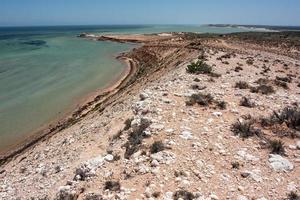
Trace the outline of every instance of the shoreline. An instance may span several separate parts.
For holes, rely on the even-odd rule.
[[[99,106],[107,100],[118,92],[130,79],[135,73],[137,69],[137,65],[133,59],[125,56],[123,51],[113,58],[118,60],[125,65],[125,69],[123,71],[119,76],[114,78],[112,81],[102,88],[88,94],[84,97],[80,98],[75,104],[74,102],[74,108],[70,108],[66,110],[64,114],[43,125],[30,133],[29,132],[27,137],[25,136],[23,140],[2,150],[0,150],[0,166],[1,166],[28,149],[32,147],[40,141],[44,140],[49,137],[81,120],[85,116],[96,108],[95,105]]]

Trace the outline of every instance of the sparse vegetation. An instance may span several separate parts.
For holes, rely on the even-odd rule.
[[[232,169],[239,169],[240,167],[240,163],[238,162],[233,162],[231,163]]]
[[[104,190],[116,191],[120,191],[121,186],[119,182],[115,181],[106,181],[105,183]]]
[[[285,107],[280,113],[274,112],[273,116],[272,117],[273,119],[277,119],[278,120],[274,121],[281,124],[284,123],[290,128],[300,131],[300,110],[298,106],[295,106],[291,107]]]
[[[291,77],[280,77],[276,76],[276,80],[288,83],[291,83],[292,80]]]
[[[147,120],[142,118],[140,126],[139,125],[138,129],[134,130],[129,134],[128,140],[124,145],[126,148],[124,156],[127,159],[129,159],[131,155],[138,151],[141,147],[141,146],[143,139],[147,137],[147,136],[144,131],[150,126],[150,122]]]
[[[212,103],[214,98],[213,98],[211,94],[207,94],[197,93],[199,94],[195,94],[191,95],[190,99],[185,103],[189,106],[195,105],[193,104],[198,104],[202,106],[207,106]]]
[[[251,65],[253,65],[254,64],[254,60],[252,59],[248,59],[246,62],[246,64]]]
[[[277,80],[274,80],[275,85],[276,85],[285,89],[288,89],[289,88],[287,82],[282,81],[275,79]]]
[[[260,119],[260,125],[263,127],[271,127],[273,133],[281,137],[288,136],[292,138],[300,137],[298,136],[300,135],[296,132],[300,130],[300,110],[298,106],[297,105],[295,106],[290,106],[286,107],[280,111],[273,111],[273,114],[268,117],[264,117]]]
[[[210,74],[212,71],[212,67],[206,63],[202,60],[198,60],[197,62],[193,62],[189,65],[187,67],[187,71],[188,73],[197,74]]]
[[[249,98],[245,97],[243,97],[240,102],[240,106],[242,106],[246,107],[251,108],[255,107],[255,103],[250,100]]]
[[[233,53],[227,53],[217,58],[217,60],[230,59],[232,55],[233,57],[237,56]]]
[[[203,90],[207,87],[205,86],[200,86],[197,84],[193,84],[191,87],[191,89],[196,90]]]
[[[164,144],[162,144],[164,143],[160,141],[156,141],[151,145],[150,149],[150,153],[153,154],[157,153],[164,150],[165,148]]]
[[[227,107],[227,103],[224,101],[216,101],[216,103],[217,107],[221,109],[221,110],[225,110]]]
[[[238,67],[235,67],[234,71],[237,72],[242,71],[244,69],[240,66],[236,66]]]
[[[206,74],[210,76],[215,78],[219,78],[221,75],[217,73],[213,72],[213,70],[212,66],[208,65],[204,60],[198,60],[197,62],[193,62],[189,65],[187,67],[187,72],[193,74]]]
[[[240,82],[236,82],[235,87],[235,88],[244,89],[248,89],[249,87],[248,83],[244,81],[238,81]]]
[[[272,140],[271,142],[270,140],[270,145],[271,153],[273,154],[277,154],[284,155],[285,151],[284,147],[284,143],[280,140]]]
[[[255,135],[259,136],[261,133],[262,132],[258,129],[254,128],[253,124],[255,123],[251,120],[247,120],[242,122],[238,121],[237,122],[233,124],[231,129],[235,135],[238,135],[243,138],[248,138]]]
[[[288,194],[287,200],[300,200],[300,197],[296,192],[292,191]]]
[[[196,198],[193,193],[183,190],[179,190],[178,192],[177,190],[173,196],[173,199],[176,200],[182,199],[183,200],[192,200]]]
[[[161,192],[155,192],[151,195],[155,198],[158,198],[161,194]]]
[[[260,93],[266,95],[268,95],[274,93],[275,91],[273,87],[274,86],[268,85],[263,84],[261,85],[260,85],[256,87],[251,87],[250,91],[253,93]]]
[[[124,122],[125,126],[124,129],[125,131],[130,129],[131,125],[131,123],[133,120],[133,118],[129,118]]]

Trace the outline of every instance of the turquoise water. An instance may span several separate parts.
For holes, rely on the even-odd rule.
[[[236,28],[216,28],[204,26],[67,26],[65,27],[31,27],[9,28],[0,28],[0,149],[4,149],[26,137],[31,132],[62,115],[62,113],[76,105],[77,100],[95,91],[108,85],[112,80],[121,75],[124,69],[124,65],[117,61],[114,56],[121,52],[130,50],[136,45],[130,44],[121,44],[109,42],[99,42],[84,40],[75,36],[82,32],[86,32],[103,34],[120,33],[147,33],[170,32],[213,32],[218,33],[239,32],[244,30]]]

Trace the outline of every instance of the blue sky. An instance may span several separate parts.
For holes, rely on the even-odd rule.
[[[19,26],[42,25],[83,25],[106,24],[197,24],[220,23],[250,24],[273,25],[300,25],[300,0],[0,0],[0,26]]]

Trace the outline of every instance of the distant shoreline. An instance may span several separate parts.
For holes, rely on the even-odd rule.
[[[222,28],[220,27],[237,28],[244,28],[257,29],[259,31],[264,31],[262,30],[269,31],[300,31],[300,26],[281,26],[263,25],[247,25],[229,24],[209,24],[207,25],[211,27],[215,27]]]

